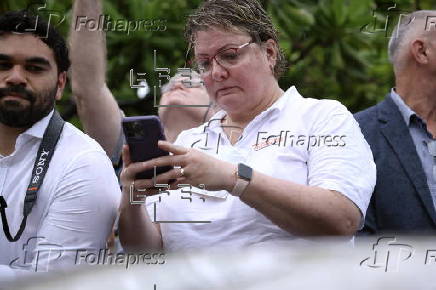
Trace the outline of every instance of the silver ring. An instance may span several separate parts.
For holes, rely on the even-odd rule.
[[[184,168],[181,168],[180,173],[181,176],[184,177]]]

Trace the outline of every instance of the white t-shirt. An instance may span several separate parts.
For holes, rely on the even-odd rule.
[[[27,220],[27,225],[19,241],[12,243],[8,241],[2,229],[0,235],[0,283],[2,276],[38,271],[43,272],[57,270],[75,265],[77,250],[82,249],[91,252],[105,248],[106,240],[112,229],[121,194],[117,180],[110,162],[104,151],[96,142],[69,123],[65,123],[64,128],[57,145],[41,188],[38,192],[37,200]],[[14,152],[8,156],[0,158],[0,193],[5,199],[8,205],[6,212],[11,234],[15,236],[22,221],[24,199],[39,146],[44,133],[53,112],[18,136]]]
[[[376,170],[371,151],[351,113],[337,101],[303,98],[294,87],[290,87],[273,105],[253,119],[246,127],[237,143],[232,146],[221,126],[221,119],[226,115],[224,111],[217,112],[210,121],[196,128],[184,131],[178,137],[175,144],[195,148],[223,160],[236,164],[241,162],[264,174],[300,184],[319,187],[340,192],[354,202],[360,210],[364,218],[376,180]],[[239,247],[269,242],[289,241],[298,238],[281,229],[260,213],[226,191],[210,191],[194,188],[189,194],[189,187],[147,199],[147,208],[152,219],[160,222],[164,248],[168,250],[176,250],[212,247]]]

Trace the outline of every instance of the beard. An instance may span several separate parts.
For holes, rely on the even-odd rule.
[[[0,122],[9,127],[16,128],[29,128],[34,124],[49,114],[54,107],[55,101],[55,96],[58,88],[57,85],[50,89],[34,93],[26,89],[21,84],[4,88],[0,88]],[[10,93],[17,94],[24,99],[29,101],[30,105],[16,100],[12,100],[2,101],[2,98],[12,94]]]

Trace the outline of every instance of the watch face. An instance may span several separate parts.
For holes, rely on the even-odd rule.
[[[238,166],[238,175],[239,177],[244,179],[250,181],[252,177],[252,168],[242,163],[239,163]]]

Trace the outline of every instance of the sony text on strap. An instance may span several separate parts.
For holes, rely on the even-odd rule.
[[[0,196],[0,211],[4,233],[10,242],[15,242],[19,240],[26,226],[27,218],[31,211],[36,201],[38,191],[42,185],[45,175],[49,167],[49,164],[55,150],[56,145],[59,139],[65,123],[57,111],[55,110],[44,133],[43,138],[39,147],[37,155],[32,172],[32,174],[29,185],[27,189],[24,201],[23,218],[19,229],[14,238],[11,234],[6,214],[7,203],[3,196]]]

